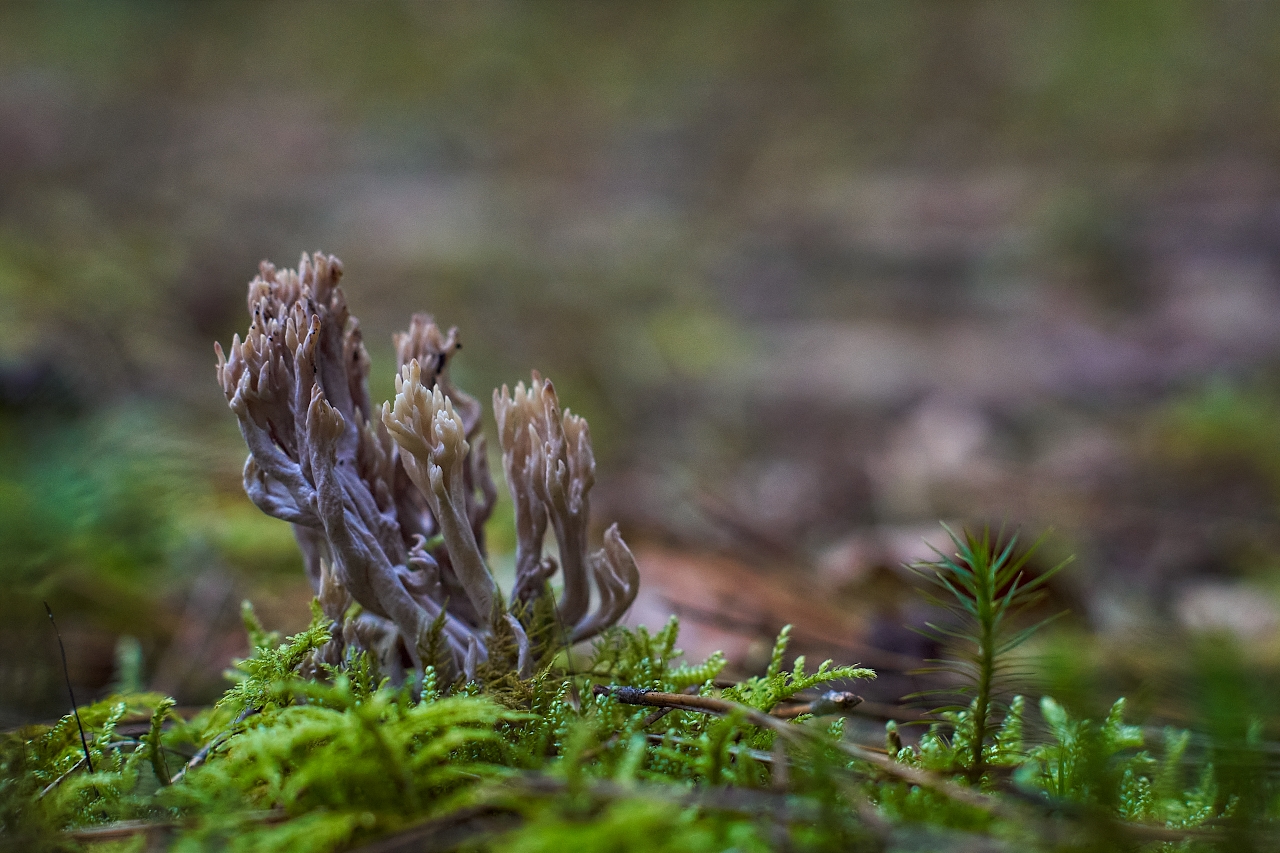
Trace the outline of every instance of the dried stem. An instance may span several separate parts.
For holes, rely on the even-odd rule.
[[[78,705],[76,701],[69,676],[69,669],[66,656],[65,647],[50,607],[47,602],[43,602],[50,621],[53,626],[59,647],[64,677],[82,745],[84,756],[84,761],[90,773],[94,772],[92,761],[86,737],[78,710]]]
[[[832,742],[821,741],[873,767],[878,771],[907,783],[934,791],[954,801],[1010,822],[1044,822],[1027,806],[1010,802],[951,781],[924,770],[903,764],[887,756],[847,741]],[[770,729],[792,743],[814,743],[820,735],[804,727],[789,723],[744,705],[711,697],[681,695],[622,686],[595,685],[594,692],[598,695],[608,695],[625,704],[668,708],[726,716],[735,712],[754,725]],[[1211,829],[1178,829],[1128,822],[1113,822],[1117,830],[1135,841],[1183,841],[1189,839],[1223,839],[1225,834]],[[1046,825],[1046,838],[1053,830]]]

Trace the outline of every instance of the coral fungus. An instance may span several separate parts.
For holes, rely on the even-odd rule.
[[[586,421],[561,408],[551,382],[534,373],[529,387],[503,388],[493,396],[506,479],[514,502],[518,544],[515,586],[508,606],[486,562],[483,532],[497,499],[481,429],[482,404],[451,384],[447,366],[459,347],[456,328],[444,334],[427,314],[414,314],[409,331],[396,336],[396,398],[374,412],[366,385],[371,364],[339,283],[343,268],[337,257],[304,254],[296,272],[263,263],[247,294],[251,323],[244,339],[234,338],[227,355],[217,344],[217,375],[249,449],[243,476],[245,491],[260,510],[292,524],[312,586],[336,629],[320,660],[335,664],[349,648],[370,650],[393,677],[431,665],[447,676],[474,678],[485,663],[527,674],[541,642],[529,640],[538,612],[552,612],[556,627],[541,645],[584,640],[615,623],[633,602],[639,584],[635,561],[614,525],[606,531],[601,550],[588,550],[588,495],[594,481],[595,465]],[[555,534],[559,561],[542,553],[548,524]],[[556,600],[549,581],[562,569],[563,590]]]

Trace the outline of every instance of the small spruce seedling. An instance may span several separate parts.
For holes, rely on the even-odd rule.
[[[1044,536],[1020,552],[1016,533],[1002,544],[1001,535],[986,528],[978,535],[964,529],[959,535],[944,524],[955,550],[951,555],[938,551],[936,560],[914,564],[912,568],[946,593],[942,594],[922,590],[925,599],[950,613],[950,622],[928,622],[919,632],[950,649],[948,657],[931,660],[928,672],[950,673],[960,678],[961,686],[914,694],[911,698],[958,693],[971,699],[966,705],[954,704],[935,709],[937,713],[968,714],[972,730],[965,770],[972,783],[980,782],[985,772],[984,750],[994,733],[999,679],[1012,674],[1008,654],[1060,613],[1018,629],[1017,617],[1044,599],[1046,582],[1070,562],[1070,558],[1033,577],[1028,570],[1028,562],[1044,541]]]

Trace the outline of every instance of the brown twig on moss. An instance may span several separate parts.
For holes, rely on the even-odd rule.
[[[82,757],[70,768],[55,779],[40,792],[36,799],[41,800],[55,789],[66,779],[76,771],[85,766],[86,762],[86,758]]]
[[[223,743],[233,734],[234,727],[250,717],[258,713],[260,709],[254,708],[245,708],[237,716],[229,729],[219,733],[195,753],[187,763],[171,778],[171,784],[175,784],[181,781],[189,770],[195,769],[205,762],[211,752]]]
[[[928,771],[903,764],[888,756],[847,741],[823,742],[891,777],[940,794],[955,802],[974,808],[996,818],[1025,825],[1042,823],[1046,837],[1057,834],[1056,827],[1051,827],[1036,812],[1049,804],[1011,802],[943,778]],[[750,707],[712,697],[682,695],[622,686],[595,685],[594,692],[598,695],[608,695],[625,704],[667,708],[726,716],[735,713],[754,725],[770,729],[793,744],[814,743],[820,735],[802,726],[788,722]],[[1118,833],[1138,842],[1158,841],[1175,842],[1191,839],[1223,839],[1225,834],[1212,829],[1178,829],[1130,822],[1110,821]]]
[[[792,719],[803,715],[824,716],[848,713],[863,702],[863,698],[849,691],[826,691],[820,696],[808,702],[773,709],[770,713],[774,716],[784,719]]]

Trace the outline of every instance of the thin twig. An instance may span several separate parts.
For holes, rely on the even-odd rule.
[[[596,685],[592,691],[597,695],[607,695],[611,696],[624,704],[693,711],[723,715],[739,709],[755,723],[757,718],[768,719],[768,715],[755,709],[711,697],[663,692],[631,687]],[[774,719],[770,722],[756,723],[770,728],[778,720]]]
[[[77,724],[84,753],[84,759],[90,774],[94,771],[86,736],[80,718],[76,701],[69,676],[69,671],[65,647],[50,607],[47,602],[43,603],[56,635],[61,655],[64,677]]]
[[[724,715],[736,712],[753,724],[773,730],[793,743],[813,736],[808,730],[744,705],[712,697],[672,694],[627,687],[608,687],[599,685],[594,689],[598,694],[611,695],[625,704],[652,706]],[[953,799],[998,816],[1007,817],[1014,816],[1004,804],[986,795],[941,778],[929,772],[901,764],[873,751],[852,743],[839,742],[832,745],[852,756],[875,766],[882,771],[915,785],[939,791]]]
[[[602,752],[612,748],[617,744],[621,737],[621,732],[614,732],[610,737],[600,744],[584,752],[579,760],[584,761],[591,759]],[[642,731],[648,728],[672,712],[674,708],[661,708],[646,716],[640,727]],[[696,690],[697,686],[691,686],[688,690],[692,691]]]
[[[815,716],[838,715],[844,715],[863,702],[862,697],[848,691],[828,691],[810,702],[773,709],[770,713],[774,716],[783,719],[791,719],[807,714]]]
[[[175,784],[182,780],[188,771],[197,767],[204,763],[211,751],[226,741],[234,733],[230,730],[249,717],[258,713],[260,709],[254,708],[244,708],[228,729],[218,734],[207,744],[195,753],[190,760],[172,779],[170,784]]]
[[[177,828],[179,824],[172,822],[155,822],[139,820],[121,821],[109,824],[71,831],[66,834],[77,841],[97,842],[127,838],[143,833],[148,833],[158,830],[165,830]]]
[[[1011,821],[1025,821],[1028,817],[1028,806],[1006,801],[945,779],[925,770],[909,766],[857,744],[844,741],[832,742],[822,742],[874,767],[879,771],[915,786],[932,790],[954,801],[974,808],[1001,819]],[[775,731],[778,735],[795,743],[806,741],[812,743],[816,735],[807,728],[789,723],[750,707],[712,697],[680,695],[629,687],[597,685],[593,690],[600,695],[610,695],[625,704],[661,707],[715,714],[721,716],[736,713],[755,725]],[[1135,841],[1180,841],[1188,839],[1223,838],[1222,832],[1203,828],[1176,829],[1137,823],[1116,821],[1115,828]]]
[[[43,798],[52,791],[74,772],[85,765],[85,758],[82,757],[70,768],[45,787],[37,797],[37,801]]]
[[[646,716],[641,725],[641,729],[647,729],[654,724],[675,710],[671,708],[661,708]]]

